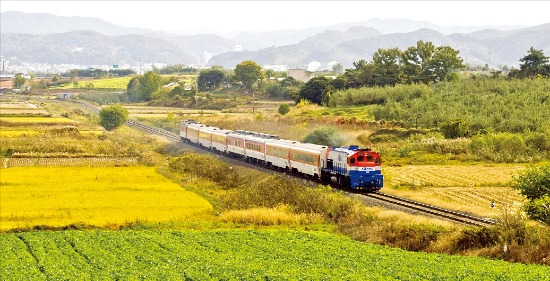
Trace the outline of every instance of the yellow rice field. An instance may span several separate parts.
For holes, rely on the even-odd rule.
[[[0,128],[0,137],[17,137],[35,135],[39,134],[43,131],[31,129],[19,130],[12,130],[4,128]],[[79,133],[84,136],[99,136],[103,134],[103,130],[79,130]]]
[[[187,191],[156,172],[154,167],[135,166],[137,167],[14,167],[0,170],[0,198],[1,202],[0,217],[0,230],[4,231],[17,228],[26,228],[39,225],[62,226],[79,223],[104,227],[109,227],[137,222],[147,223],[183,221],[210,214],[213,208],[207,201],[194,193]]]
[[[518,191],[511,188],[510,184],[514,176],[518,176],[529,165],[513,164],[492,164],[488,165],[416,165],[396,167],[384,167],[383,172],[385,179],[385,187],[382,191],[447,208],[473,213],[484,216],[496,216],[504,208],[512,208],[523,203],[524,199]],[[491,202],[495,202],[495,207],[491,207]]]
[[[49,124],[56,123],[72,123],[76,121],[67,118],[61,117],[28,117],[14,116],[10,116],[8,117],[0,117],[0,123],[2,122],[13,123],[20,123],[23,125],[26,123],[45,123]]]

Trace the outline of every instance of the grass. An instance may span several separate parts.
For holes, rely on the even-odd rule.
[[[201,216],[210,214],[212,207],[208,202],[195,194],[187,191],[155,172],[154,167],[15,167],[1,170],[2,176],[0,182],[2,186],[1,192],[2,206],[0,217],[0,229],[28,228],[38,225],[61,226],[79,223],[103,227],[138,222],[148,223],[178,221],[200,218]]]
[[[288,206],[280,205],[274,208],[251,208],[243,210],[229,210],[219,215],[219,219],[224,222],[260,225],[279,225],[283,224],[287,225],[292,224],[319,224],[324,222],[323,216],[318,214],[308,214],[304,213],[300,214],[295,214],[289,211]]]

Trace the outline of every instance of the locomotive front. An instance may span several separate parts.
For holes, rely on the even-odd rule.
[[[347,147],[337,147],[330,150],[327,161],[327,166],[325,170],[330,177],[332,182],[345,186],[352,189],[376,191],[382,188],[383,184],[383,176],[381,172],[381,158],[379,153],[366,149],[361,149],[357,146],[351,146]]]

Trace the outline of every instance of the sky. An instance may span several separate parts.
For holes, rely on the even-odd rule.
[[[0,12],[13,10],[30,13],[49,13],[62,16],[96,17],[118,25],[168,31],[182,31],[205,30],[220,32],[253,31],[263,31],[287,29],[297,29],[368,20],[372,18],[387,19],[403,18],[430,22],[442,26],[518,25],[534,26],[550,22],[550,1],[416,1],[412,0],[404,1],[283,1],[208,1],[132,1],[128,0],[124,1],[54,1],[0,0]]]

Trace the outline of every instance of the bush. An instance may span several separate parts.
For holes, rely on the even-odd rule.
[[[278,109],[278,112],[282,115],[283,115],[287,114],[290,110],[290,106],[287,104],[281,104]]]
[[[543,165],[543,166],[532,168],[526,171],[518,177],[513,180],[512,187],[520,190],[522,195],[523,195],[530,201],[523,207],[529,216],[533,219],[550,224],[550,165]]]
[[[268,208],[275,208],[281,204],[288,206],[294,214],[320,214],[326,219],[337,223],[355,212],[355,204],[352,199],[331,191],[329,187],[306,188],[297,180],[275,175],[249,185],[240,186],[231,192],[223,196],[220,201],[223,209],[228,210],[236,209],[259,208],[263,207]]]
[[[186,173],[218,183],[222,188],[227,189],[234,188],[239,185],[240,179],[236,171],[234,171],[230,165],[212,156],[200,154],[191,153],[169,160],[169,166],[172,171],[180,173]]]
[[[543,197],[533,200],[529,202],[525,205],[525,209],[532,219],[540,221],[550,225],[550,196],[544,195]]]
[[[100,112],[100,125],[104,127],[107,130],[112,130],[118,127],[127,121],[129,112],[123,107],[116,105],[118,106],[110,106],[102,108]]]
[[[482,248],[489,247],[495,245],[499,242],[499,237],[494,228],[482,227],[484,228],[471,228],[463,230],[461,234],[455,242],[454,240],[453,251],[465,251],[478,248]]]
[[[334,128],[323,127],[315,130],[303,139],[303,142],[311,143],[320,145],[333,146],[340,146],[343,144],[343,140],[337,133]]]
[[[541,198],[545,196],[550,196],[550,166],[549,164],[541,166],[532,168],[522,173],[519,177],[515,177],[513,183],[513,187],[520,190],[522,195],[531,201],[537,199]]]

